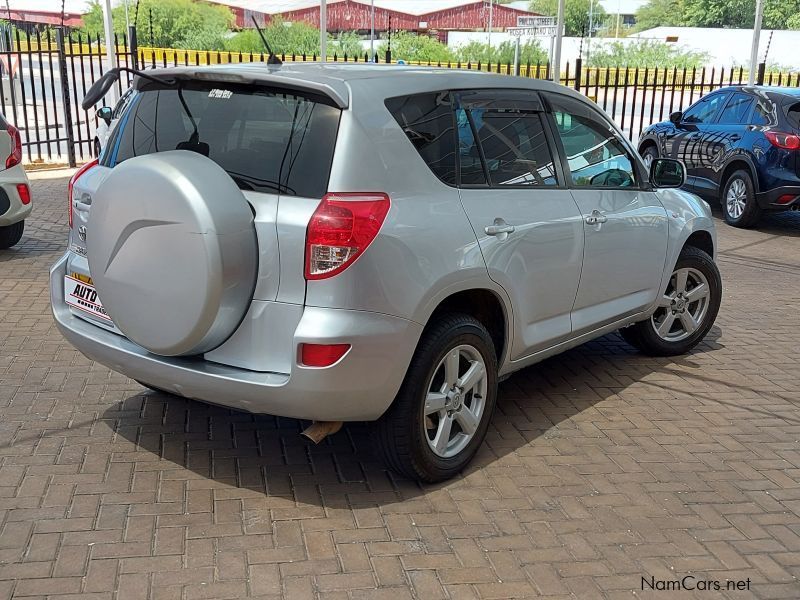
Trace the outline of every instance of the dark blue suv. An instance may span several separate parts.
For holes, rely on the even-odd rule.
[[[754,86],[736,86],[723,88],[708,94],[685,110],[672,113],[669,120],[651,125],[641,133],[639,150],[648,167],[655,157],[668,157],[683,160],[688,170],[686,188],[698,194],[720,200],[725,219],[729,224],[740,227],[753,226],[765,210],[800,209],[800,89]]]

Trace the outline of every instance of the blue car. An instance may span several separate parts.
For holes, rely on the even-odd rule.
[[[685,110],[672,113],[669,120],[653,124],[641,133],[638,149],[648,167],[654,158],[665,157],[681,159],[687,167],[687,189],[700,195],[720,200],[725,220],[735,227],[750,227],[755,225],[764,211],[800,209],[800,89],[757,86],[732,86],[711,92]]]

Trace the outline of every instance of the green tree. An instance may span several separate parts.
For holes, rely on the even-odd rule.
[[[689,50],[685,48],[664,42],[648,40],[643,40],[638,42],[627,44],[618,41],[614,42],[598,42],[593,48],[588,66],[597,67],[612,67],[619,66],[642,67],[670,67],[689,68],[701,66],[707,62],[709,57],[706,53]]]
[[[650,0],[636,12],[636,29],[640,31],[660,26],[679,26],[739,28],[752,28],[754,22],[755,6],[756,0]],[[764,29],[800,29],[800,0],[765,0],[763,25]]]
[[[588,33],[589,27],[589,13],[591,4],[591,0],[565,0],[565,13],[564,17],[566,36],[580,36]],[[557,16],[558,0],[532,0],[530,4],[530,10],[548,16]],[[606,19],[606,13],[596,0],[593,9],[593,23],[596,28],[600,24]]]
[[[138,38],[140,45],[153,45],[159,47],[176,47],[183,48],[196,47],[199,43],[206,49],[215,49],[221,46],[223,37],[227,34],[234,21],[233,13],[227,7],[190,0],[140,0],[137,27]],[[97,0],[92,0],[89,5],[89,10],[83,17],[83,33],[104,36],[102,8]],[[120,35],[126,31],[125,9],[123,4],[113,9],[114,31]],[[132,20],[133,15],[129,6],[129,15]],[[149,18],[152,10],[152,20]]]
[[[434,38],[424,35],[418,35],[408,32],[401,31],[391,37],[392,60],[418,61],[445,62],[454,60],[454,54],[448,47]],[[383,59],[389,44],[384,39],[377,50],[379,59]]]

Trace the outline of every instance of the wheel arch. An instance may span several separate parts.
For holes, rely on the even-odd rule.
[[[715,254],[714,240],[710,232],[703,229],[692,232],[684,243],[682,248],[691,247],[696,248],[706,253],[713,259]]]
[[[493,340],[499,365],[503,364],[511,340],[510,315],[506,303],[496,291],[485,288],[471,288],[455,292],[442,299],[432,311],[425,324],[426,328],[435,323],[438,317],[447,313],[458,312],[473,316],[485,326]]]
[[[638,151],[641,156],[647,148],[652,147],[658,151],[659,149],[657,142],[652,138],[649,137],[644,139],[639,143],[638,147]]]
[[[720,203],[722,200],[722,194],[725,186],[728,180],[733,173],[738,170],[745,170],[750,175],[754,188],[755,193],[760,192],[759,182],[755,165],[749,157],[742,155],[737,155],[726,163],[722,170],[719,185]]]

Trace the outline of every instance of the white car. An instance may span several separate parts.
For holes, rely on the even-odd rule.
[[[0,113],[0,250],[10,248],[19,242],[23,234],[25,218],[29,215],[32,209],[30,188],[26,174],[22,165],[22,146],[20,134],[17,128],[6,121]]]
[[[96,110],[96,114],[98,118],[98,122],[93,143],[94,156],[99,157],[120,117],[124,112],[129,103],[133,100],[134,94],[133,88],[129,88],[121,97],[114,107],[104,106]]]

